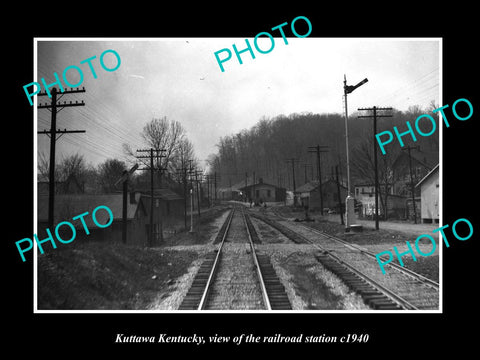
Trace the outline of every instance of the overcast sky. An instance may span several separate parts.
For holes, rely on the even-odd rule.
[[[342,113],[343,78],[346,73],[348,85],[354,85],[365,78],[370,81],[348,96],[348,113],[353,113],[358,107],[389,106],[404,110],[413,105],[428,107],[431,101],[440,104],[439,89],[441,67],[440,44],[438,39],[398,39],[288,38],[288,45],[280,38],[275,38],[275,47],[269,54],[260,54],[254,49],[256,58],[252,59],[248,51],[242,54],[243,65],[239,64],[234,54],[230,60],[224,63],[225,72],[221,72],[214,55],[215,51],[236,45],[239,50],[245,48],[245,38],[121,39],[93,39],[86,40],[63,39],[58,41],[38,39],[38,82],[43,76],[48,84],[54,81],[53,73],[57,72],[60,77],[67,66],[76,65],[83,69],[86,93],[65,94],[61,100],[84,100],[86,106],[65,108],[57,114],[57,129],[86,130],[86,134],[64,134],[57,142],[57,160],[76,152],[83,154],[87,162],[97,165],[108,158],[126,159],[121,146],[126,142],[135,150],[146,146],[139,135],[144,125],[156,116],[179,121],[184,126],[200,161],[215,151],[219,138],[252,126],[263,116],[270,118],[281,114],[288,115],[295,112],[330,113]],[[105,72],[99,64],[100,53],[109,49],[115,50],[121,57],[121,66],[113,72]],[[51,113],[46,109],[38,109],[38,130],[49,129]],[[49,138],[45,135],[38,135],[38,151],[48,155]],[[94,79],[87,64],[80,65],[81,60],[97,56],[92,62],[98,77]],[[115,66],[116,60],[112,54],[106,54],[105,59],[107,66]],[[76,70],[69,70],[67,79],[72,83],[78,80]],[[260,48],[267,49],[271,45],[266,37],[259,42]],[[37,99],[41,103],[50,100],[44,96]]]

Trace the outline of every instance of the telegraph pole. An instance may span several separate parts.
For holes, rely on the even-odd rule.
[[[199,184],[198,175],[202,173],[201,171],[195,169],[194,172],[196,186],[197,198],[197,210],[199,219],[201,217],[200,204],[200,191]]]
[[[316,153],[317,157],[317,174],[319,182],[319,189],[321,213],[322,217],[323,215],[323,198],[322,191],[321,178],[322,180],[321,174],[320,153],[323,152],[328,152],[328,150],[321,150],[322,148],[325,149],[329,147],[327,146],[322,146],[317,144],[317,146],[310,146],[308,152],[312,153]]]
[[[135,164],[129,171],[125,170],[120,178],[114,184],[115,188],[120,182],[123,182],[122,190],[122,243],[127,244],[127,215],[128,193],[128,188],[129,176],[138,168],[138,164]]]
[[[375,189],[375,229],[379,231],[378,199],[379,190],[378,175],[378,168],[377,151],[376,140],[375,136],[377,133],[377,118],[388,117],[392,117],[392,114],[377,114],[377,111],[390,111],[394,110],[390,107],[386,108],[377,108],[375,105],[371,108],[358,108],[359,111],[373,111],[373,115],[366,115],[358,116],[358,118],[373,118],[373,136],[374,158],[374,175],[375,181],[374,179],[375,185],[374,183]],[[385,215],[387,212],[387,204],[385,204]]]
[[[154,158],[158,159],[165,156],[157,153],[167,151],[164,149],[155,149],[151,148],[149,149],[140,149],[136,152],[150,153],[150,155],[142,156],[136,156],[137,159],[150,159],[150,167],[144,168],[138,170],[150,170],[150,175],[151,184],[150,195],[151,199],[150,210],[150,227],[149,242],[149,246],[153,246],[154,242],[153,237],[153,218],[154,204],[153,206],[154,200],[154,169],[155,171],[154,162]],[[164,230],[160,229],[160,233],[161,241],[163,241],[163,231]],[[162,227],[161,216],[159,220],[160,227]],[[154,151],[156,151],[156,155],[154,157]],[[159,206],[159,213],[161,209]]]
[[[179,169],[177,169],[177,175],[181,177],[181,181],[183,186],[184,208],[184,224],[185,230],[187,227],[187,170],[186,166],[184,166]]]
[[[341,224],[344,225],[343,215],[341,197],[341,190],[339,180],[338,169],[338,165],[336,165],[335,168],[336,179],[338,196],[339,208],[340,217],[341,221]]]
[[[68,105],[65,101],[63,104],[57,103],[57,89],[53,88],[51,92],[51,104],[49,105],[45,103],[44,105],[39,104],[36,108],[40,109],[45,108],[51,111],[51,126],[50,131],[45,130],[37,134],[46,134],[50,136],[50,149],[49,172],[49,198],[48,221],[48,228],[52,228],[54,220],[54,208],[55,186],[55,162],[56,140],[62,135],[66,133],[85,133],[85,130],[61,130],[56,128],[56,114],[66,107],[79,106],[84,106],[85,102],[78,103],[78,100],[73,104],[71,100]],[[82,90],[73,88],[70,90],[64,90],[63,94],[86,92],[84,87]],[[46,96],[47,92],[42,92],[37,95],[40,96]],[[57,138],[57,134],[61,135]]]
[[[415,203],[415,188],[413,180],[412,162],[411,151],[412,150],[417,150],[420,148],[417,146],[412,147],[410,145],[405,148],[402,148],[402,150],[407,150],[408,152],[409,161],[410,175],[410,179],[411,191],[413,207],[414,219],[414,223],[417,224],[416,204]]]

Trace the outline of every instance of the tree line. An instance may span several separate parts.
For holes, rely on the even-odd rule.
[[[256,178],[292,190],[293,186],[293,174],[291,162],[287,163],[287,159],[295,158],[295,182],[297,187],[317,177],[316,154],[308,152],[308,147],[320,145],[329,152],[321,153],[321,167],[322,181],[333,176],[334,166],[339,166],[340,177],[346,179],[345,117],[341,114],[335,113],[329,114],[295,113],[287,116],[281,115],[271,118],[262,117],[255,126],[232,135],[221,137],[217,144],[217,152],[209,156],[210,172],[220,176],[221,186],[227,187],[233,184],[253,181],[253,171]],[[373,181],[373,149],[374,143],[373,120],[357,118],[360,113],[355,112],[350,115],[348,124],[350,164],[352,183],[358,182]],[[408,119],[412,124],[419,115],[429,113],[438,106],[433,103],[427,108],[423,109],[418,106],[412,106],[406,111],[392,110],[390,118],[381,118],[377,120],[377,131],[390,130],[396,125],[400,132]],[[439,139],[438,133],[433,136],[419,139],[414,143],[405,136],[404,140],[405,144],[418,145],[419,149],[416,155],[419,159],[432,163],[438,162]],[[386,182],[390,181],[392,164],[401,152],[401,148],[391,146],[386,156],[378,152],[380,178]],[[438,124],[438,116],[434,115]],[[361,115],[367,115],[364,111]]]

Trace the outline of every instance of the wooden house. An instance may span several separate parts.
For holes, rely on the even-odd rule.
[[[428,174],[420,180],[416,186],[418,188],[420,188],[421,206],[421,216],[422,222],[426,223],[439,222],[439,165],[436,165]]]
[[[322,200],[324,209],[334,209],[339,212],[340,204],[344,202],[347,195],[347,189],[344,185],[340,185],[340,203],[339,200],[337,182],[332,178],[322,182]],[[308,206],[310,210],[319,210],[321,205],[320,197],[319,184],[318,180],[312,180],[297,188],[295,192],[296,197],[298,197],[300,206]]]
[[[76,228],[76,237],[74,241],[122,241],[123,203],[123,195],[120,193],[112,194],[100,194],[96,195],[76,194],[60,194],[55,196],[54,228],[59,222],[67,221],[73,224]],[[139,193],[130,193],[128,197],[127,206],[127,244],[143,246],[147,245],[148,225],[148,213]],[[48,226],[48,195],[39,194],[38,199],[37,226],[37,234],[40,239],[46,238],[47,234],[45,230]],[[113,217],[113,221],[111,225],[105,228],[100,228],[93,222],[92,215],[93,210],[101,205],[106,206],[112,211]],[[104,211],[97,211],[97,221],[102,224],[106,224],[108,220],[108,214]],[[72,220],[72,218],[86,212],[89,214],[83,217],[86,226],[90,233],[87,235],[80,219]],[[65,235],[66,240],[71,237],[71,233]],[[72,231],[67,227],[61,227],[66,231]],[[54,234],[54,229],[49,229]]]

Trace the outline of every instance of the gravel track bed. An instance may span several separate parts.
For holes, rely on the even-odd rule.
[[[271,262],[280,280],[284,286],[293,310],[369,310],[370,308],[365,304],[360,296],[351,290],[334,274],[325,268],[322,264],[318,262],[314,255],[318,250],[312,245],[306,244],[261,244],[255,246],[257,253],[264,254],[270,257]]]
[[[277,230],[264,222],[254,217],[250,217],[252,223],[257,232],[261,239],[262,243],[294,244],[291,240],[282,234]]]
[[[263,301],[260,285],[257,276],[250,247],[247,243],[224,243],[216,275],[207,302],[206,310],[252,310],[265,308]]]
[[[439,295],[438,290],[422,284],[398,272],[391,270],[383,274],[380,269],[377,261],[355,250],[350,249],[344,246],[326,238],[322,238],[318,235],[313,233],[302,227],[291,223],[287,221],[279,221],[279,223],[293,230],[323,247],[330,250],[333,249],[333,254],[362,272],[390,290],[403,297],[414,305],[421,309],[438,309],[439,303]]]

